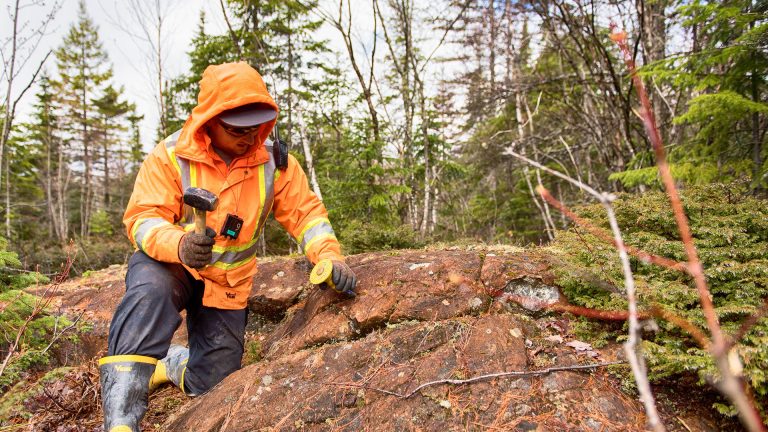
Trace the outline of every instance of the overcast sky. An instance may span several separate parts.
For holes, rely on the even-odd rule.
[[[127,99],[137,105],[137,110],[146,116],[141,127],[145,149],[154,146],[155,128],[158,122],[158,113],[153,88],[155,81],[152,68],[148,63],[147,51],[150,45],[130,35],[131,31],[139,32],[130,10],[130,3],[155,3],[150,0],[85,0],[88,15],[99,28],[99,37],[114,69],[114,83],[118,86],[124,86]],[[215,0],[160,0],[161,7],[166,11],[167,18],[164,24],[164,42],[166,77],[173,78],[184,72],[189,64],[187,56],[191,41],[197,29],[201,9],[206,13],[206,32],[210,34],[224,34],[226,29],[219,2]],[[58,48],[69,29],[77,20],[78,0],[59,0],[61,6],[33,55],[21,71],[14,84],[15,93],[12,100],[29,80],[40,61],[48,50]],[[37,28],[42,17],[51,10],[52,0],[22,0],[21,5],[28,5],[20,11],[20,25]],[[11,34],[10,9],[16,0],[0,0],[2,7],[0,14],[0,41],[6,42]],[[31,88],[18,105],[18,121],[25,121],[33,108],[36,88]],[[318,36],[330,41],[332,47],[340,52],[343,48],[336,31],[325,25]],[[363,10],[356,12],[356,22],[370,21],[370,12]],[[46,69],[55,74],[55,59],[51,55],[46,64]],[[3,75],[0,100],[5,97],[6,81]],[[10,47],[4,44],[3,48],[6,53],[10,52]]]
[[[99,37],[114,69],[114,82],[116,86],[124,86],[126,98],[137,105],[137,111],[145,116],[142,125],[142,134],[145,150],[152,147],[159,115],[154,95],[155,77],[150,76],[152,68],[147,63],[153,56],[146,56],[149,45],[128,33],[139,32],[130,4],[148,4],[154,6],[155,0],[85,0],[87,13],[99,28]],[[187,52],[198,25],[201,10],[206,12],[206,33],[211,34],[225,34],[226,27],[218,0],[158,0],[167,17],[164,26],[165,42],[163,46],[166,78],[174,78],[187,70],[188,66]],[[77,22],[78,0],[58,0],[62,5],[30,61],[26,64],[14,85],[16,93],[26,85],[40,61],[48,50],[58,48],[70,27]],[[367,69],[365,50],[370,50],[372,39],[372,13],[368,2],[353,1],[353,32],[358,61],[362,61],[361,67]],[[50,11],[53,0],[21,0],[21,4],[31,5],[20,11],[20,22],[36,29],[42,16]],[[346,65],[346,50],[337,31],[325,24],[318,33],[318,37],[327,41],[331,50],[341,57],[337,60]],[[6,42],[11,33],[10,9],[17,0],[0,0],[0,41]],[[427,54],[437,45],[438,35],[427,26],[419,26],[414,37]],[[26,121],[33,108],[36,88],[32,87],[23,98],[18,109],[18,121]],[[442,16],[445,12],[436,3],[416,4],[426,16]],[[445,64],[439,65],[433,61],[426,73],[443,78],[447,72]],[[334,0],[321,0],[321,9],[334,16],[338,10],[338,3]],[[55,59],[51,56],[46,64],[46,69],[55,74]],[[0,102],[5,96],[5,76],[0,85]],[[384,74],[384,65],[380,62],[377,66],[377,75]],[[382,44],[377,51],[377,57],[383,56],[386,51]],[[9,52],[7,44],[2,50]],[[441,50],[452,49],[444,45]]]
[[[132,23],[127,1],[105,0],[85,0],[88,14],[99,29],[99,37],[114,69],[114,83],[118,86],[124,86],[126,99],[137,104],[137,111],[145,115],[142,134],[146,141],[155,136],[154,128],[159,120],[152,86],[155,82],[147,63],[146,51],[148,46],[128,33],[131,29],[138,30]],[[165,7],[170,7],[164,31],[167,36],[163,48],[166,52],[165,62],[169,77],[177,76],[188,67],[187,53],[192,38],[197,29],[200,11],[204,10],[208,20],[207,28],[212,33],[220,33],[225,29],[218,2],[209,0],[161,0]],[[47,51],[59,47],[71,26],[77,22],[78,0],[62,0],[60,8],[30,60],[23,68],[14,85],[16,92],[13,99],[29,80]],[[37,28],[42,16],[51,10],[52,0],[47,0],[42,5],[30,5],[21,10],[19,24]],[[0,40],[6,41],[12,31],[9,11],[15,0],[1,0],[3,6],[0,22]],[[35,88],[31,88],[24,96],[18,106],[18,119],[24,121],[33,109]],[[45,69],[55,73],[55,59],[51,55],[46,63]],[[3,76],[2,97],[5,97],[6,82]],[[10,52],[10,47],[4,46],[5,52]],[[20,3],[29,5],[31,1],[27,0]],[[145,142],[145,147],[152,147],[151,143]]]

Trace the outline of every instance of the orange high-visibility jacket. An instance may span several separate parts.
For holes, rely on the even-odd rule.
[[[219,197],[218,207],[207,215],[207,225],[217,231],[211,264],[197,271],[187,267],[191,274],[205,282],[203,305],[224,309],[240,309],[246,306],[254,275],[257,271],[256,258],[257,240],[271,210],[275,217],[297,241],[311,262],[315,263],[324,258],[344,260],[323,204],[309,188],[306,176],[295,158],[290,155],[286,171],[277,170],[272,154],[272,144],[267,138],[277,119],[263,125],[255,136],[254,143],[245,155],[235,158],[228,167],[212,148],[203,124],[226,110],[252,103],[266,103],[278,109],[258,73],[247,64],[240,62],[207,67],[202,77],[197,105],[181,130],[159,143],[143,162],[124,216],[124,222],[129,237],[134,246],[156,260],[173,263],[181,263],[178,253],[179,243],[185,232],[195,229],[191,208],[183,204],[183,191],[188,187],[200,187],[212,192]],[[218,235],[228,213],[236,214],[245,221],[236,240]]]

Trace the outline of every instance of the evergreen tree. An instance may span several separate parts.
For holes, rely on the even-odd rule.
[[[102,204],[103,210],[110,211],[110,181],[113,176],[122,177],[124,164],[118,163],[119,172],[115,173],[110,172],[110,165],[114,164],[116,160],[121,160],[126,152],[122,145],[124,139],[120,134],[126,131],[123,117],[136,107],[126,101],[120,99],[124,88],[117,90],[110,84],[104,89],[100,98],[92,100],[97,110],[98,116],[97,131],[101,136],[100,142],[101,146],[100,150],[103,185],[103,200]],[[122,209],[114,209],[120,211]]]
[[[192,49],[188,53],[190,67],[188,72],[172,80],[165,93],[168,123],[169,130],[175,131],[180,129],[193,109],[197,104],[197,97],[199,90],[199,82],[205,69],[212,64],[219,64],[238,60],[238,56],[232,41],[229,37],[221,35],[208,35],[205,31],[205,14],[201,10],[197,32],[192,40]],[[158,129],[157,141],[163,140],[162,131]]]
[[[680,13],[685,17],[684,26],[694,31],[696,52],[664,63],[677,66],[663,76],[694,90],[696,95],[689,103],[689,110],[674,121],[696,126],[696,135],[684,153],[685,158],[700,166],[716,166],[719,174],[748,174],[750,170],[743,167],[751,165],[751,172],[754,186],[765,186],[767,180],[763,144],[768,126],[768,101],[766,83],[768,72],[768,3],[749,0],[705,1],[680,6]]]
[[[98,95],[100,87],[112,77],[112,71],[98,35],[98,29],[87,14],[85,4],[83,0],[79,1],[78,22],[70,28],[60,48],[55,51],[59,76],[53,85],[64,112],[66,128],[72,139],[72,143],[78,147],[80,153],[76,159],[82,166],[82,175],[80,187],[79,231],[82,238],[88,235],[89,222],[93,207],[95,191],[93,176],[93,170],[97,141],[100,137],[95,130],[99,120],[96,109],[92,102]]]
[[[56,100],[49,76],[43,76],[40,84],[32,122],[24,126],[23,141],[25,146],[37,149],[38,156],[35,160],[35,170],[37,183],[45,202],[45,215],[44,219],[48,238],[54,239],[63,247],[69,239],[69,208],[66,202],[70,185],[70,170],[66,144],[62,137],[57,111]],[[29,236],[33,240],[39,238],[39,233],[35,236]]]

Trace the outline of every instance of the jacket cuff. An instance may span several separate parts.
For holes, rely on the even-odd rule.
[[[167,230],[170,232],[164,233],[169,237],[158,243],[158,254],[161,261],[173,263],[181,264],[182,262],[179,256],[179,248],[182,237],[187,233],[184,231],[175,229],[173,230]]]
[[[330,259],[336,261],[340,261],[344,262],[345,260],[344,256],[336,253],[332,251],[324,251],[318,255],[318,262],[323,259]]]

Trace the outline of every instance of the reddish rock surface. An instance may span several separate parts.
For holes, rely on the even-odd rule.
[[[358,276],[358,296],[353,299],[342,298],[330,290],[322,291],[306,282],[310,267],[303,258],[281,259],[261,264],[248,305],[252,312],[246,343],[248,364],[206,394],[190,400],[169,387],[152,396],[143,430],[194,431],[343,431],[564,430],[611,431],[644,430],[645,420],[641,405],[633,396],[624,394],[606,368],[537,373],[547,369],[622,360],[619,346],[597,349],[573,339],[568,318],[556,313],[532,313],[505,303],[520,285],[528,292],[542,289],[557,293],[546,257],[539,251],[511,248],[450,250],[378,252],[352,256],[347,261]],[[124,268],[116,267],[62,286],[56,306],[69,313],[84,311],[96,339],[105,337],[110,318],[124,291]],[[98,424],[99,409],[94,409],[71,430],[99,430],[88,425]],[[516,372],[509,376],[474,378],[506,372]],[[417,389],[422,384],[450,379],[455,383],[440,382]],[[674,414],[664,420],[674,425]],[[98,341],[105,349],[105,338]]]
[[[593,373],[561,371],[549,375],[499,378],[459,386],[443,384],[426,387],[407,398],[403,397],[423,383],[444,379],[465,379],[499,372],[540,370],[533,364],[566,365],[605,360],[578,356],[566,345],[541,348],[530,339],[542,331],[525,316],[513,315],[495,299],[516,280],[535,279],[543,284],[552,282],[546,261],[539,255],[525,251],[513,253],[459,250],[403,251],[357,255],[347,260],[359,278],[358,298],[345,300],[333,292],[316,290],[305,282],[308,269],[300,259],[263,266],[255,281],[250,309],[261,310],[268,304],[272,315],[284,318],[263,340],[263,360],[239,370],[206,395],[191,400],[164,425],[168,430],[225,431],[291,430],[475,430],[496,428],[500,430],[642,430],[645,421],[638,402],[615,391],[616,384],[601,370]]]

